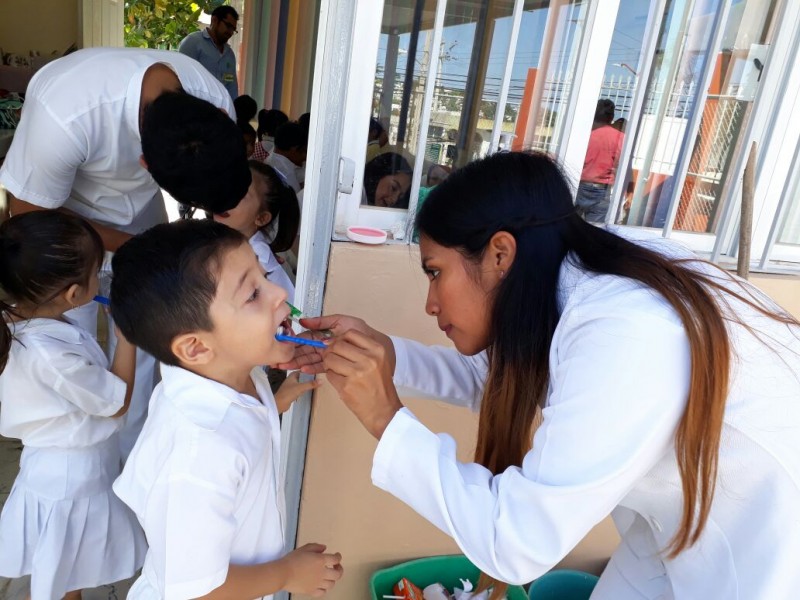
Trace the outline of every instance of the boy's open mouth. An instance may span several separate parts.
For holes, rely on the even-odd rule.
[[[291,336],[295,335],[292,329],[291,320],[287,317],[278,325],[277,330],[277,335],[282,335]]]

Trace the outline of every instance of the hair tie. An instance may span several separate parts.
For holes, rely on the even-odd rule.
[[[564,214],[550,219],[528,218],[522,218],[515,220],[511,225],[504,223],[495,223],[487,226],[471,234],[468,247],[482,247],[488,240],[491,236],[500,231],[515,231],[530,227],[537,227],[551,224],[563,220],[567,219],[577,214],[577,209],[573,208],[572,210]]]
[[[517,227],[536,227],[551,224],[571,217],[577,214],[577,209],[573,208],[572,210],[562,215],[548,219],[541,220],[537,218],[530,218],[526,220],[521,220]]]

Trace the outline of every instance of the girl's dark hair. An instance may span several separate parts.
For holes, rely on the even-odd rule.
[[[488,346],[489,370],[481,407],[475,460],[497,475],[510,466],[519,466],[531,447],[536,410],[545,402],[550,374],[548,359],[552,339],[560,317],[556,294],[560,268],[566,257],[589,271],[634,279],[659,293],[678,314],[686,331],[691,351],[690,384],[686,406],[675,436],[675,447],[684,495],[680,526],[668,549],[670,559],[697,541],[708,519],[715,487],[720,439],[728,390],[732,348],[725,320],[736,317],[724,314],[719,302],[732,297],[787,325],[799,325],[798,321],[785,313],[773,312],[743,286],[741,295],[709,276],[687,267],[690,261],[672,259],[585,222],[575,213],[571,189],[555,162],[542,154],[498,153],[457,170],[431,192],[416,218],[420,234],[445,247],[459,250],[469,262],[479,262],[491,238],[501,230],[514,235],[518,249],[512,266],[494,292],[490,326],[493,336]],[[498,583],[493,598],[506,588]],[[484,577],[481,584],[490,584],[491,578]]]
[[[45,304],[73,284],[87,285],[93,271],[97,272],[101,266],[104,252],[102,240],[96,231],[82,218],[51,210],[29,212],[14,216],[0,224],[0,287],[6,297],[0,301],[0,310],[6,315],[17,316],[14,305],[21,303],[36,306]],[[4,318],[0,329],[0,373],[5,368],[13,336]]]
[[[413,170],[406,159],[401,155],[396,153],[388,152],[380,154],[365,165],[364,176],[364,187],[368,204],[375,206],[375,194],[380,180],[389,175],[400,173],[408,174],[409,176],[413,176]],[[410,188],[398,201],[393,208],[408,208],[410,197]]]
[[[266,234],[273,234],[270,247],[274,253],[287,251],[292,247],[297,236],[300,222],[300,207],[295,192],[283,179],[273,167],[256,160],[249,160],[250,170],[266,179],[268,192],[261,200],[260,210],[268,212],[272,215],[271,221],[261,229]],[[277,223],[277,229],[273,232]]]

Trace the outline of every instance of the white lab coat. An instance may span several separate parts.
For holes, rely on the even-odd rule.
[[[141,575],[128,594],[129,600],[179,600],[204,596],[224,583],[230,563],[245,565],[272,561],[284,556],[284,499],[280,473],[280,428],[277,410],[266,375],[261,369],[254,369],[252,375],[259,397],[254,398],[184,369],[161,364],[162,380],[155,390],[145,425],[120,476],[113,486],[115,492],[136,514],[147,536],[149,546]]]
[[[597,523],[611,512],[622,538],[591,599],[663,599],[787,599],[797,597],[800,581],[800,405],[800,334],[734,301],[731,308],[767,342],[767,346],[738,324],[729,326],[735,357],[722,435],[716,492],[709,519],[697,544],[670,561],[662,554],[678,527],[682,498],[673,437],[685,406],[690,367],[689,344],[677,315],[660,296],[628,279],[590,274],[566,260],[559,280],[560,319],[550,349],[550,384],[541,424],[522,465],[495,476],[480,465],[457,463],[453,438],[431,433],[405,408],[396,415],[381,438],[373,460],[372,482],[402,500],[454,539],[474,564],[498,579],[518,584],[537,578],[557,564]],[[395,381],[402,391],[478,408],[487,371],[487,356],[465,357],[450,349],[428,347],[406,340],[394,339],[397,358]],[[665,241],[655,246],[676,257],[689,255]],[[718,275],[714,268],[703,263],[696,267]]]

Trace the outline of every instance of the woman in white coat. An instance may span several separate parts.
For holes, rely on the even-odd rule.
[[[434,348],[381,334],[354,317],[324,317],[304,322],[309,329],[333,329],[334,337],[323,354],[299,353],[293,365],[310,372],[322,371],[367,430],[379,439],[372,470],[374,484],[398,497],[450,536],[489,579],[515,584],[527,583],[551,569],[602,519],[611,513],[622,539],[593,594],[592,599],[789,599],[800,591],[800,363],[800,323],[752,287],[668,241],[633,242],[616,233],[586,224],[575,213],[568,184],[552,161],[542,155],[498,154],[458,170],[432,192],[418,216],[422,265],[431,282],[426,307],[457,349]],[[428,431],[400,401],[397,389],[465,405],[481,411],[474,464],[458,463],[453,438]]]

